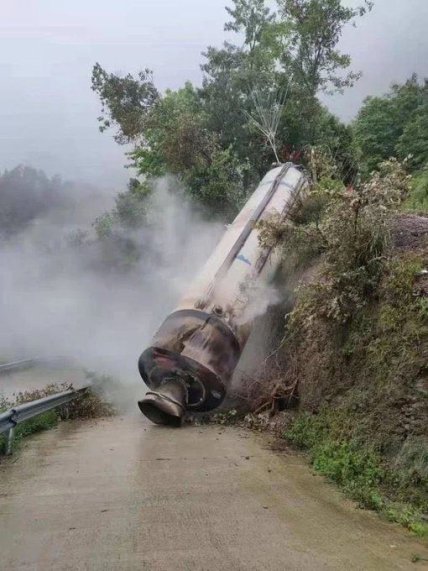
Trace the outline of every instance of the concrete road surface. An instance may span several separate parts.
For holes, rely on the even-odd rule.
[[[427,550],[404,530],[383,522],[375,515],[358,510],[320,477],[312,475],[307,465],[295,454],[271,452],[264,438],[242,430],[212,426],[188,427],[178,430],[150,426],[139,416],[81,423],[64,423],[57,429],[34,437],[17,456],[0,464],[0,570],[101,570],[200,571],[367,570],[426,569],[426,562],[410,563],[414,553],[428,558]]]

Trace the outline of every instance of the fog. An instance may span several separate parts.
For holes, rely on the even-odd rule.
[[[339,48],[352,56],[352,69],[363,73],[362,77],[353,88],[346,90],[344,94],[331,97],[323,97],[324,102],[345,121],[351,120],[357,112],[364,98],[370,95],[381,95],[387,91],[392,83],[405,81],[414,71],[421,77],[428,77],[428,2],[424,0],[374,0],[375,6],[370,14],[359,20],[357,28],[349,27],[345,30]],[[348,3],[353,5],[362,3],[354,1]]]
[[[157,327],[173,308],[185,286],[209,255],[223,229],[222,224],[204,221],[180,193],[173,179],[161,179],[157,184],[151,207],[151,225],[128,236],[137,242],[143,254],[141,261],[125,273],[100,269],[99,265],[93,263],[100,255],[100,245],[96,240],[91,248],[71,248],[67,236],[78,227],[79,211],[83,220],[100,213],[91,201],[82,198],[79,210],[67,224],[56,211],[34,221],[30,227],[0,247],[0,267],[7,270],[0,272],[0,312],[2,324],[0,331],[0,347],[3,353],[15,358],[64,356],[76,359],[86,368],[115,376],[125,383],[138,383],[137,361],[139,354],[145,349]]]

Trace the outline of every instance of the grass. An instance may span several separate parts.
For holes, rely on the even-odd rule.
[[[89,390],[66,404],[28,420],[23,423],[18,425],[15,430],[13,446],[16,448],[20,445],[23,439],[38,432],[54,428],[61,420],[98,418],[114,414],[114,408],[95,392]],[[53,394],[59,393],[73,388],[70,384],[65,383],[61,384],[51,384],[42,389],[38,389],[30,391],[21,392],[14,396],[12,400],[0,395],[0,413],[10,409],[17,405],[43,398]],[[0,435],[0,454],[4,454],[6,450],[6,435]]]
[[[286,258],[291,257],[286,245],[291,244],[292,254],[305,262],[308,243],[314,240],[322,255],[318,273],[304,282],[296,292],[296,304],[288,318],[281,358],[286,364],[283,373],[283,387],[299,385],[299,413],[285,436],[292,442],[307,451],[315,470],[335,483],[362,507],[376,510],[389,520],[398,522],[420,536],[428,536],[428,409],[427,405],[428,359],[428,303],[425,274],[428,262],[428,253],[423,236],[413,232],[405,249],[395,249],[391,226],[398,209],[418,213],[428,212],[428,170],[423,170],[411,181],[397,161],[389,161],[367,182],[345,193],[331,193],[329,188],[319,184],[317,191],[328,201],[319,220],[286,227],[288,235],[276,236],[284,241]]]
[[[23,438],[40,431],[50,429],[56,426],[59,419],[59,415],[57,410],[53,410],[42,414],[21,424],[16,427],[14,437],[14,447],[19,445]],[[10,409],[16,404],[20,404],[41,398],[42,391],[29,392],[25,393],[20,393],[12,400],[6,398],[0,394],[0,413]],[[6,450],[6,437],[3,433],[0,437],[0,454],[4,454]],[[53,385],[46,388],[43,396],[47,396],[54,393],[54,387]],[[57,393],[62,389],[58,389]]]
[[[286,432],[285,437],[295,445],[307,451],[314,469],[331,481],[339,485],[346,495],[357,502],[360,507],[374,510],[381,513],[387,520],[399,523],[407,528],[420,537],[428,537],[428,525],[423,519],[424,513],[422,508],[423,504],[418,507],[409,503],[390,500],[391,487],[404,476],[399,471],[395,472],[387,466],[380,455],[368,446],[356,440],[338,439],[335,432],[341,423],[340,414],[337,418],[337,411],[326,408],[319,415],[302,414],[294,423],[290,430]]]
[[[57,425],[60,419],[58,412],[54,410],[42,414],[21,424],[18,425],[15,430],[13,445],[14,449],[19,446],[23,439],[35,433],[53,428]],[[4,454],[6,451],[6,438],[4,435],[0,435],[0,454]]]
[[[415,176],[412,185],[412,189],[408,197],[403,206],[403,210],[409,212],[417,214],[428,214],[428,167],[425,167],[425,169]]]
[[[428,348],[428,307],[426,297],[421,293],[418,278],[421,269],[426,267],[426,254],[395,255],[385,263],[381,281],[375,295],[356,311],[345,326],[320,318],[311,319],[310,328],[302,329],[301,323],[307,318],[304,300],[296,310],[300,311],[297,332],[304,330],[305,334],[297,334],[286,349],[289,360],[293,365],[293,373],[300,380],[300,413],[285,436],[297,446],[307,451],[315,470],[335,483],[362,507],[376,510],[389,520],[400,523],[422,538],[428,536],[428,424],[425,387],[427,374],[426,359]]]

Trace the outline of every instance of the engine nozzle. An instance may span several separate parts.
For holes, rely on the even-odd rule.
[[[150,420],[156,424],[180,427],[186,409],[187,397],[187,391],[185,385],[178,379],[172,379],[166,381],[155,390],[148,391],[143,399],[137,403],[142,413]]]

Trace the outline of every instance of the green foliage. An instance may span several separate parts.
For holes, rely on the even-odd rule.
[[[220,134],[222,145],[227,146],[238,141],[245,136],[245,120],[243,95],[245,88],[243,84],[244,78],[242,77],[245,59],[243,50],[230,44],[226,44],[222,50],[209,46],[203,55],[207,61],[201,66],[204,73],[203,88],[201,92],[201,97],[207,117],[208,126],[212,131]]]
[[[381,162],[393,157],[403,160],[410,156],[409,165],[413,170],[421,168],[428,162],[428,85],[427,81],[420,83],[414,74],[404,85],[394,85],[389,93],[383,97],[369,97],[365,102],[359,113],[354,125],[355,137],[355,143],[361,155],[361,159],[367,173],[376,169]]]
[[[400,523],[419,535],[427,534],[427,526],[421,518],[428,504],[428,459],[427,436],[428,417],[423,392],[428,336],[426,298],[418,291],[418,280],[426,261],[423,254],[392,255],[390,250],[384,254],[379,280],[374,295],[363,304],[356,304],[345,326],[328,315],[327,321],[323,308],[325,291],[322,279],[299,290],[287,333],[286,358],[291,364],[292,375],[300,379],[301,413],[287,435],[295,444],[308,450],[315,469],[339,484],[348,495],[364,506],[378,510],[389,519]],[[285,384],[290,382],[286,375]]]
[[[325,409],[316,415],[303,414],[295,421],[285,436],[296,445],[310,452],[311,460],[316,470],[341,486],[349,495],[363,506],[375,509],[381,504],[379,493],[379,486],[386,475],[381,467],[381,459],[375,451],[364,447],[356,441],[350,441],[341,434],[342,426],[348,425],[341,412],[337,415],[331,410]]]
[[[281,53],[280,60],[286,69],[293,75],[293,79],[302,90],[314,98],[319,90],[330,91],[339,90],[351,86],[358,79],[360,74],[350,72],[343,76],[339,73],[349,68],[351,61],[350,56],[339,52],[337,46],[344,26],[354,21],[356,17],[364,15],[366,11],[371,9],[373,3],[366,1],[362,7],[352,8],[343,6],[341,0],[278,0],[282,20],[280,28],[282,44],[286,46]]]
[[[301,296],[299,307],[292,315],[292,320],[299,320],[301,315],[305,316],[304,321],[308,325],[314,317],[320,317],[346,323],[358,309],[364,307],[376,290],[383,271],[384,254],[389,244],[389,226],[391,215],[396,212],[409,191],[410,178],[397,161],[384,162],[370,180],[354,188],[346,189],[337,177],[337,170],[332,162],[321,153],[321,162],[327,160],[325,164],[320,164],[314,149],[310,160],[313,179],[317,181],[299,212],[295,213],[292,219],[281,223],[274,219],[262,223],[261,241],[269,247],[281,241],[285,257],[295,259],[299,265],[308,264],[313,258],[321,255],[323,263],[320,281],[307,287]]]
[[[380,466],[379,458],[372,452],[357,447],[346,442],[339,443],[327,441],[318,448],[313,460],[314,468],[323,475],[342,486],[345,492],[363,507],[370,509],[378,509],[383,503],[378,488],[383,476],[383,471]]]
[[[428,532],[428,525],[422,520],[423,510],[408,503],[393,501],[387,496],[391,491],[391,483],[397,478],[403,477],[400,471],[392,471],[386,467],[383,459],[376,450],[352,437],[345,435],[342,427],[347,425],[342,412],[326,408],[316,415],[301,414],[284,436],[296,445],[308,451],[315,470],[340,486],[345,493],[362,507],[379,511],[389,520],[399,523],[421,537],[426,536]]]
[[[115,413],[115,408],[106,399],[105,391],[95,386],[94,389],[87,391],[60,409],[59,412],[61,419],[71,420],[76,419],[87,419],[102,418],[114,415]]]
[[[418,214],[428,214],[428,164],[423,170],[414,177],[411,191],[408,198],[404,204],[404,210]]]
[[[376,381],[379,387],[387,386],[401,376],[404,378],[417,368],[424,350],[423,345],[427,338],[428,331],[426,327],[427,312],[426,301],[423,297],[415,295],[415,278],[423,266],[420,259],[411,257],[404,263],[400,260],[392,260],[385,266],[384,277],[378,293],[383,302],[379,306],[375,324],[372,324],[372,336],[366,350],[365,364],[368,371]],[[391,370],[395,376],[391,380]],[[361,331],[355,333],[361,337]],[[427,464],[427,478],[428,476],[428,462]]]
[[[58,422],[58,416],[57,412],[53,410],[45,413],[27,421],[24,423],[17,426],[14,437],[14,447],[18,446],[24,438],[41,431],[47,430],[55,427]],[[0,435],[0,455],[6,453],[6,439],[5,435]]]
[[[182,174],[195,165],[210,159],[210,153],[214,143],[212,135],[205,130],[204,121],[198,94],[190,83],[186,83],[185,87],[175,92],[168,90],[163,98],[159,100],[152,110],[146,124],[144,132],[144,141],[135,148],[131,155],[140,174],[147,176],[159,176],[167,173]]]
[[[245,165],[241,165],[237,158],[233,153],[231,148],[224,150],[217,150],[213,155],[209,165],[196,167],[185,178],[190,194],[203,204],[209,211],[227,219],[233,217],[242,205],[246,195],[245,190],[245,179],[246,171],[250,170],[249,166]]]
[[[428,156],[428,93],[427,95],[427,101],[418,107],[409,121],[405,126],[396,147],[398,157],[408,157],[409,166],[414,170],[419,169],[427,164]]]
[[[106,72],[99,63],[95,63],[92,73],[92,90],[98,94],[102,105],[102,113],[98,120],[100,124],[100,131],[104,131],[112,126],[119,129],[114,139],[121,144],[131,141],[140,136],[148,113],[159,98],[159,94],[153,83],[151,70],[146,69],[138,73],[137,79],[130,74],[122,77]]]
[[[316,115],[313,125],[313,134],[307,143],[316,149],[322,149],[325,155],[329,156],[336,168],[335,177],[347,184],[353,184],[357,176],[359,168],[354,146],[352,127],[343,123],[326,109],[322,107]]]
[[[112,214],[113,219],[123,228],[134,229],[141,227],[147,222],[147,204],[153,190],[153,188],[148,180],[142,183],[135,179],[131,179],[128,184],[128,191],[124,193],[119,193],[115,200],[115,208]]]
[[[88,376],[92,381],[95,390],[89,390],[70,402],[57,408],[44,413],[17,425],[15,429],[13,444],[15,448],[19,446],[23,439],[36,433],[54,428],[62,420],[97,418],[114,415],[114,407],[104,399],[105,391],[103,384],[111,380],[104,377],[98,377],[93,374]],[[20,392],[11,398],[6,398],[0,394],[0,413],[19,405],[72,389],[72,385],[65,383],[48,385],[42,389]],[[0,455],[6,452],[6,435],[0,435]]]
[[[398,207],[402,199],[407,195],[409,180],[397,162],[391,162],[381,165],[381,173],[375,173],[370,181],[334,200],[327,209],[325,217],[320,225],[320,232],[324,239],[325,267],[324,275],[326,279],[323,295],[325,295],[324,311],[320,308],[322,313],[327,317],[347,321],[357,309],[364,306],[377,287],[383,270],[383,257],[388,245],[390,216]]]
[[[392,101],[378,97],[367,99],[359,113],[355,126],[355,131],[356,143],[361,151],[363,160],[367,165],[367,171],[373,171],[382,160],[395,156],[395,146],[400,134],[400,127],[393,121],[394,109]]]
[[[119,193],[115,199],[115,206],[112,211],[106,213],[97,218],[94,223],[94,227],[98,238],[100,242],[106,246],[114,258],[117,249],[130,261],[138,256],[137,247],[133,242],[130,234],[127,235],[122,232],[127,231],[130,233],[141,228],[147,224],[147,213],[149,201],[153,188],[150,182],[146,181],[142,183],[135,179],[131,179],[128,184],[128,190],[123,193]]]
[[[245,44],[251,54],[261,42],[264,33],[275,17],[267,6],[265,0],[233,0],[234,8],[225,7],[227,11],[233,19],[225,25],[225,31],[233,31],[237,33],[244,32],[245,36]]]
[[[153,110],[146,132],[147,145],[138,147],[132,155],[140,173],[147,176],[164,174],[168,172],[176,175],[187,189],[188,193],[212,213],[225,216],[235,213],[248,181],[247,173],[249,169],[246,163],[241,164],[231,148],[223,149],[218,136],[207,127],[207,118],[197,94],[191,84],[186,84],[185,88],[175,92],[169,91]]]
[[[48,178],[42,171],[26,166],[21,165],[11,170],[0,173],[0,237],[6,238],[23,230],[36,219],[48,213],[53,208],[67,204],[68,198],[67,194],[70,189],[63,183],[59,177]]]
[[[264,0],[235,0],[227,10],[231,18],[224,28],[245,38],[242,46],[225,42],[222,48],[208,47],[204,55],[202,89],[196,89],[189,83],[177,91],[168,91],[162,96],[155,90],[150,72],[146,70],[137,77],[109,74],[97,63],[93,69],[92,88],[99,95],[103,108],[100,120],[102,130],[113,125],[119,127],[118,142],[134,141],[135,147],[130,154],[139,173],[145,177],[154,177],[169,173],[175,174],[193,197],[199,200],[215,214],[229,215],[271,165],[272,160],[287,160],[294,151],[322,141],[338,159],[343,177],[350,180],[355,174],[350,131],[320,105],[316,97],[318,91],[329,87],[342,88],[357,77],[352,73],[340,79],[340,71],[349,68],[350,59],[337,51],[336,47],[343,27],[365,12],[367,7],[355,9],[344,8],[339,0],[280,0],[277,12],[269,8]],[[272,136],[253,127],[258,110],[257,101],[271,102],[286,101],[279,109],[275,141],[278,151],[272,152]],[[110,235],[113,221],[103,216],[97,223],[101,236]],[[136,207],[126,200],[125,210]]]
[[[112,236],[113,231],[114,219],[113,215],[110,213],[104,213],[104,214],[96,218],[94,224],[93,223],[98,239],[100,240],[104,240]]]
[[[96,244],[98,253],[98,269],[121,272],[126,272],[132,269],[146,252],[141,247],[141,231],[149,228],[150,224],[148,213],[150,206],[150,200],[153,190],[153,183],[149,180],[141,182],[136,179],[131,179],[128,184],[128,190],[117,195],[115,199],[115,207],[110,211],[98,217],[93,224],[97,238]]]
[[[390,227],[401,235],[399,222],[410,223],[407,217],[398,216],[401,209],[415,199],[414,193],[424,173],[417,175],[415,183],[396,159],[381,163],[371,177],[349,189],[345,188],[332,156],[324,149],[311,148],[307,163],[315,184],[304,201],[285,224],[271,219],[262,225],[262,240],[267,247],[280,239],[287,262],[294,255],[295,267],[310,268],[303,285],[297,290],[295,307],[288,317],[284,341],[284,387],[299,383],[300,413],[287,435],[295,444],[308,450],[315,469],[340,485],[345,492],[363,506],[378,510],[387,518],[400,523],[419,535],[427,534],[427,526],[421,517],[428,504],[428,470],[426,386],[426,359],[428,344],[428,308],[423,270],[427,262],[427,251],[422,243],[410,242],[415,252],[395,251]]]
[[[14,446],[18,445],[26,437],[32,434],[55,427],[59,419],[59,415],[57,410],[53,410],[42,414],[23,423],[18,425],[15,430],[14,439]],[[39,390],[20,393],[14,396],[13,400],[5,398],[3,395],[0,395],[0,413],[10,409],[14,406],[50,395],[65,389],[54,385],[50,385],[44,390]],[[6,449],[6,435],[0,435],[0,454],[5,453]]]
[[[366,8],[356,9],[343,8],[339,0],[278,1],[278,13],[271,13],[262,0],[235,1],[235,8],[228,10],[233,18],[225,28],[246,35],[242,48],[226,42],[223,49],[209,48],[205,54],[207,61],[202,67],[205,74],[202,94],[210,128],[219,133],[223,147],[232,145],[240,160],[247,158],[261,172],[267,169],[269,162],[273,158],[266,144],[251,127],[248,117],[254,116],[254,103],[250,94],[256,90],[267,100],[272,99],[272,93],[286,94],[286,104],[279,124],[278,137],[285,151],[316,143],[324,136],[324,142],[331,146],[333,152],[342,155],[344,173],[350,175],[352,160],[350,148],[350,132],[322,107],[316,98],[319,89],[344,88],[357,78],[357,74],[349,74],[342,79],[338,73],[350,65],[349,56],[342,55],[335,49],[343,27],[365,12]]]
[[[245,107],[250,91],[255,88],[260,87],[268,81],[273,79],[276,61],[275,19],[276,15],[266,5],[265,0],[233,0],[234,7],[225,9],[232,18],[225,26],[225,31],[231,31],[244,36],[244,44],[238,46],[225,42],[222,49],[209,47],[204,55],[207,61],[201,68],[205,74],[204,91],[209,87],[216,94],[217,88],[226,87],[224,100],[227,104],[235,99],[235,103]]]

